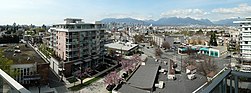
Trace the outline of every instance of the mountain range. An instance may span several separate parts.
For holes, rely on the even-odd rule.
[[[119,23],[134,24],[138,24],[151,25],[149,24],[156,25],[236,25],[232,23],[234,22],[232,21],[242,20],[239,18],[234,18],[221,20],[217,21],[213,21],[213,22],[207,19],[195,19],[188,17],[184,18],[174,17],[171,17],[167,18],[161,18],[155,21],[156,20],[141,20],[130,18],[106,18],[102,20],[100,20],[104,23],[110,23],[114,22]]]

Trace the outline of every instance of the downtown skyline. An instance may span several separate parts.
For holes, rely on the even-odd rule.
[[[219,0],[215,1],[211,0],[189,0],[185,1],[181,0],[128,0],[105,0],[107,1],[99,0],[76,0],[72,1],[64,0],[18,0],[9,0],[7,1],[1,1],[0,6],[0,11],[2,12],[0,16],[1,20],[0,25],[4,25],[8,24],[11,25],[15,22],[19,24],[31,24],[40,25],[45,24],[49,25],[61,22],[61,19],[70,17],[71,18],[82,18],[86,22],[92,22],[101,20],[105,18],[133,18],[141,20],[156,20],[160,18],[167,17],[189,17],[197,19],[208,19],[214,21],[225,19],[240,17],[247,17],[251,15],[251,2],[247,0]]]

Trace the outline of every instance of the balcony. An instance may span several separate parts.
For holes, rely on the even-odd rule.
[[[77,45],[79,43],[77,42],[66,42],[66,45]]]
[[[251,38],[241,38],[240,41],[251,41]]]
[[[242,47],[239,49],[244,50],[251,50],[251,47]]]
[[[71,58],[78,57],[78,55],[66,55],[66,58]]]
[[[80,49],[76,48],[67,48],[66,51],[78,51]]]
[[[32,93],[24,87],[11,77],[1,69],[0,68],[0,73],[1,87],[0,92],[3,93]]]
[[[251,30],[241,30],[241,32],[251,32]]]
[[[247,33],[243,33],[242,36],[251,36],[251,34]]]
[[[247,44],[243,43],[240,43],[240,45],[251,45],[251,43]]]
[[[69,35],[65,37],[68,39],[77,38],[79,36],[77,35],[73,35],[69,36]]]

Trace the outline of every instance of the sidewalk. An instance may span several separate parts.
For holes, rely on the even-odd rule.
[[[82,83],[84,83],[88,81],[93,79],[93,78],[97,77],[102,74],[112,69],[118,65],[113,65],[113,66],[103,71],[98,73],[99,74],[94,75],[93,77],[84,79]],[[71,87],[75,85],[81,84],[81,81],[77,81],[77,82],[74,83],[76,84],[72,83],[66,85],[67,88]]]
[[[47,86],[41,86],[40,91],[40,93],[49,93],[53,92],[54,93],[58,93],[55,88],[51,88]],[[29,87],[29,91],[32,93],[39,93],[39,91],[38,87]]]

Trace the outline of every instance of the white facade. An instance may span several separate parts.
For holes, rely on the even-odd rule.
[[[23,78],[23,76],[28,76],[37,74],[36,71],[37,73],[37,68],[36,63],[34,64],[17,64],[11,65],[11,68],[13,68],[20,71],[20,74],[19,75],[15,77],[15,81],[16,79],[19,83],[24,84],[28,84],[31,82],[29,81],[25,81]]]
[[[156,42],[157,46],[160,46],[161,48],[161,46],[164,41],[164,36],[160,35],[153,35],[152,38],[153,36],[153,41]]]
[[[242,28],[239,29],[240,33],[240,54],[241,58],[243,58],[245,60],[250,60],[251,58],[251,20],[250,18],[246,18],[246,20],[242,21],[234,21],[234,23],[236,23],[240,24],[240,27]]]

